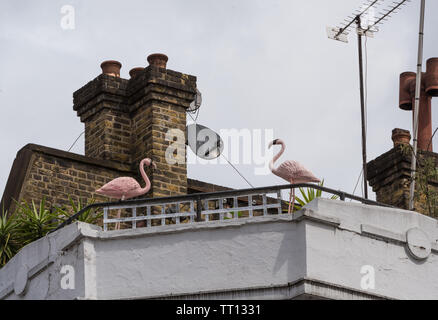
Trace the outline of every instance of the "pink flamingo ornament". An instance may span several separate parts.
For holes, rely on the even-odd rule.
[[[143,189],[138,182],[134,178],[130,177],[120,177],[113,180],[109,182],[97,190],[96,189],[96,193],[113,198],[124,200],[142,195],[148,192],[151,188],[151,184],[149,179],[144,170],[144,165],[150,166],[151,164],[156,170],[156,164],[151,161],[153,160],[146,158],[141,161],[139,166],[141,174],[146,184]],[[115,227],[116,231],[120,229],[120,222],[117,222]],[[120,218],[121,212],[120,208],[118,212],[117,218]]]
[[[304,183],[311,182],[320,182],[320,180],[313,175],[313,173],[308,170],[298,162],[290,160],[287,160],[281,164],[276,168],[274,168],[274,162],[277,161],[284,152],[285,148],[285,143],[280,139],[276,139],[269,143],[269,149],[274,145],[281,145],[281,149],[279,153],[270,161],[269,166],[270,170],[276,175],[282,178],[292,184]],[[295,191],[293,187],[290,194],[289,205],[288,213],[291,213],[291,203],[295,203]],[[293,201],[291,200],[293,194]]]

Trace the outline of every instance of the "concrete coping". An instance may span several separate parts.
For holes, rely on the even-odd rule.
[[[26,246],[5,265],[0,271],[0,299],[14,290],[16,294],[20,294],[20,288],[23,288],[22,277],[29,279],[53,263],[62,252],[83,239],[88,238],[105,241],[169,234],[210,230],[225,228],[239,228],[249,224],[284,223],[298,223],[305,221],[327,225],[335,229],[346,230],[366,236],[399,243],[406,243],[411,250],[415,258],[424,259],[429,255],[431,251],[438,252],[437,240],[438,240],[437,220],[418,213],[405,210],[373,206],[318,198],[308,204],[301,210],[296,212],[292,215],[287,214],[263,216],[233,220],[201,222],[186,224],[159,226],[150,228],[139,228],[104,232],[100,227],[80,222],[76,222],[52,233]],[[19,268],[26,265],[26,269]],[[418,249],[424,247],[423,251]],[[10,276],[15,274],[15,278]]]

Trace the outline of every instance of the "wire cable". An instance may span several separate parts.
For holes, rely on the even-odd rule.
[[[221,152],[221,155],[235,171],[247,182],[250,187],[251,185],[251,188],[255,188],[254,187],[240,172],[222,153]]]
[[[242,177],[251,188],[255,188],[254,187],[243,175],[222,153],[220,155],[224,158],[231,167]],[[195,118],[189,113],[188,113],[190,117],[191,117],[195,124],[197,124],[197,120],[199,113],[199,108]]]
[[[195,120],[190,113],[187,113],[192,119],[196,124],[196,122]]]
[[[426,150],[429,150],[429,148],[432,142],[433,138],[436,133],[438,129],[438,127],[434,130],[433,134],[430,139],[427,147]]]
[[[74,146],[79,139],[85,132],[84,130],[76,139],[70,147],[67,152],[71,152],[70,151]]]
[[[360,179],[363,173],[363,168],[362,168],[359,175],[355,186],[352,194],[354,195],[357,187],[361,179]],[[350,201],[352,201],[351,199]]]
[[[198,108],[196,112],[195,123],[197,120],[200,112],[200,108]]]

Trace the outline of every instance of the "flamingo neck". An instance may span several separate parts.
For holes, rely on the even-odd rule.
[[[140,163],[140,172],[146,184],[144,188],[141,189],[141,192],[142,194],[147,192],[150,190],[151,186],[150,180],[149,179],[145,172],[144,167],[144,165],[147,159],[143,159]]]
[[[284,152],[285,150],[285,145],[283,141],[280,141],[279,144],[281,144],[281,149],[273,158],[270,162],[269,165],[269,167],[271,171],[275,170],[274,166],[274,162],[278,160]]]

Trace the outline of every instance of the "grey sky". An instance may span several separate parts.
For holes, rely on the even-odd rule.
[[[325,178],[327,186],[352,192],[361,168],[361,138],[356,37],[351,33],[349,45],[327,39],[325,28],[341,21],[363,2],[350,0],[282,0],[260,1],[256,0],[214,1],[207,0],[113,1],[23,1],[3,0],[0,4],[0,82],[1,130],[0,191],[4,188],[16,152],[29,142],[66,150],[84,129],[72,109],[72,93],[98,75],[102,60],[115,59],[123,64],[121,77],[129,78],[128,73],[132,67],[147,65],[146,58],[149,53],[162,52],[169,56],[168,68],[197,76],[203,100],[198,122],[217,131],[221,129],[274,129],[274,135],[287,143],[288,148],[281,160],[292,159],[299,161],[321,178]],[[419,1],[415,0],[383,25],[374,39],[368,39],[368,160],[372,159],[392,148],[391,131],[395,126],[411,130],[411,113],[398,109],[398,75],[404,71],[415,71],[418,31]],[[248,186],[228,165],[189,165],[189,177],[236,188]],[[425,59],[438,55],[434,32],[438,27],[434,14],[438,9],[438,1],[427,1],[425,36]],[[274,175],[255,176],[252,165],[238,165],[239,170],[256,186],[284,183]],[[76,30],[64,30],[60,27],[61,7],[67,4],[74,5],[76,16]],[[83,136],[72,151],[83,155]],[[438,124],[435,112],[433,118],[434,129]],[[386,0],[386,6],[393,1]]]

